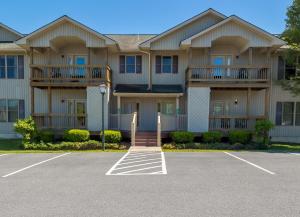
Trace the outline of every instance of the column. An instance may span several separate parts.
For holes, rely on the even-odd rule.
[[[117,96],[117,107],[118,121],[118,127],[117,127],[120,131],[121,129],[121,97],[119,96]]]

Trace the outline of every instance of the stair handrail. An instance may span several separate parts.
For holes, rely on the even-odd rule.
[[[131,125],[131,145],[134,146],[135,146],[135,140],[137,125],[137,112],[134,112],[133,115]]]
[[[157,146],[159,146],[160,148],[161,144],[161,116],[160,112],[158,112],[157,121]]]

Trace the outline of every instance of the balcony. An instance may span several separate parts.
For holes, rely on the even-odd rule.
[[[102,82],[111,82],[111,70],[109,66],[91,65],[31,65],[31,85],[36,87],[49,86],[57,86],[59,87],[64,86],[79,87],[83,87],[97,85]]]
[[[268,83],[270,79],[270,68],[267,66],[201,66],[199,67],[189,67],[186,72],[186,80],[189,84],[194,83],[201,83],[206,82],[210,86],[225,86],[229,84],[244,84],[244,86],[251,84],[263,85]]]
[[[59,114],[51,113],[52,114],[44,113],[36,113],[32,115],[32,116],[39,130],[40,129],[53,129],[57,130],[72,129],[86,129],[87,125],[87,115],[85,114],[69,114],[57,113]]]

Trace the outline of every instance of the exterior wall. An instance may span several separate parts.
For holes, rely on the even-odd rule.
[[[42,33],[37,36],[33,39],[30,40],[29,45],[33,47],[50,47],[51,40],[55,39],[55,38],[63,36],[67,38],[70,37],[76,37],[86,42],[86,46],[89,47],[105,47],[105,43],[104,39],[97,38],[97,37],[74,25],[68,22],[64,22],[66,23],[60,24],[60,25]]]
[[[14,41],[20,38],[20,37],[13,33],[1,27],[0,28],[0,42],[3,41],[5,42],[10,41]]]
[[[190,87],[187,90],[188,103],[187,107],[188,111],[187,116],[188,114],[188,131],[195,132],[207,132],[209,127],[209,113],[210,107],[209,109],[210,99],[210,88]]]
[[[224,115],[237,116],[246,116],[247,114],[247,91],[245,90],[212,90],[211,93],[210,110],[210,114],[213,114],[213,104],[216,102],[223,102],[225,107],[225,113]],[[264,115],[264,110],[265,90],[256,91],[252,90],[251,92],[250,105],[250,116],[260,116]],[[236,99],[238,100],[238,104],[234,104]],[[227,109],[228,111],[227,113],[226,111]]]
[[[111,68],[113,73],[112,72],[113,85],[118,84],[148,84],[149,71],[148,67],[149,63],[149,58],[147,54],[140,53],[136,52],[138,53],[110,53],[109,55],[108,64],[109,64]],[[119,56],[121,55],[142,55],[142,73],[137,74],[135,73],[120,73],[119,60]]]
[[[265,47],[270,46],[270,41],[264,37],[260,36],[252,31],[241,25],[235,22],[231,21],[215,29],[208,32],[203,35],[196,38],[192,40],[192,47],[211,47],[213,41],[221,37],[232,36],[240,36],[243,38],[248,40],[248,46],[251,47]]]
[[[179,50],[179,46],[181,41],[188,38],[205,29],[221,21],[223,19],[222,18],[211,15],[207,15],[191,23],[172,33],[156,41],[151,44],[151,50]]]
[[[151,61],[152,63],[152,84],[180,84],[184,86],[185,84],[185,70],[186,70],[188,66],[188,62],[187,53],[184,51],[176,51],[178,52],[172,51],[156,51],[152,53]],[[157,55],[163,55],[161,56],[168,55],[166,56],[178,55],[178,73],[174,74],[175,73],[156,73],[155,60],[155,56]]]
[[[87,87],[87,122],[88,130],[93,131],[100,131],[102,126],[102,97],[101,95],[98,87]],[[110,92],[109,94],[108,90],[104,98],[104,104],[105,102],[104,109],[104,125],[105,129],[108,129],[108,122],[109,112],[108,114],[109,108],[109,101],[108,101]]]
[[[25,103],[25,116],[29,116],[31,108],[30,107],[31,103],[30,94],[29,73],[29,58],[26,56],[24,56],[24,79],[0,79],[0,99],[23,99]],[[17,136],[14,131],[13,128],[13,123],[5,122],[0,122],[0,138],[3,137],[15,137]],[[22,55],[22,53],[13,53],[16,55]]]

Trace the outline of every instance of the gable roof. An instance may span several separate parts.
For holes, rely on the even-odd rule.
[[[1,27],[10,32],[16,35],[17,36],[21,37],[20,38],[24,36],[24,35],[17,31],[13,29],[2,23],[0,23],[0,27]]]
[[[201,36],[223,25],[231,21],[235,21],[245,26],[269,39],[273,41],[273,45],[282,45],[286,44],[286,42],[274,35],[252,24],[248,22],[237,16],[233,15],[226,19],[204,30],[184,40],[179,44],[182,46],[187,46],[191,45],[192,40]]]
[[[67,21],[84,30],[91,33],[92,34],[101,39],[105,40],[106,43],[110,45],[114,44],[118,44],[114,40],[98,32],[79,22],[73,19],[66,15],[63,16],[51,22],[36,30],[22,38],[17,41],[17,44],[26,44],[27,39],[31,38],[34,36],[35,36],[51,27],[59,24],[60,23]]]
[[[156,41],[161,38],[191,23],[200,18],[206,16],[204,15],[212,14],[219,17],[223,19],[225,19],[228,17],[223,14],[211,8],[209,8],[209,9],[187,20],[179,24],[174,27],[171,28],[156,36],[148,40],[147,40],[140,44],[141,47],[148,47],[152,42]]]

